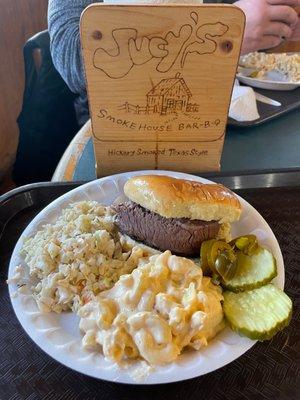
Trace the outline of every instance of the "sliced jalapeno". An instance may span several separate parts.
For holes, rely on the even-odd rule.
[[[231,245],[237,249],[241,250],[243,253],[250,256],[254,254],[258,247],[258,243],[257,238],[255,235],[244,235],[246,236],[241,236],[237,238],[230,242]]]
[[[204,274],[206,274],[209,272],[210,268],[208,260],[208,257],[211,251],[211,247],[213,244],[213,243],[217,241],[216,239],[212,239],[204,242],[201,244],[200,256],[201,268]]]
[[[221,252],[231,252],[233,256],[233,251],[231,246],[227,243],[223,241],[215,241],[211,246],[210,252],[208,258],[209,265],[212,269],[214,266],[214,264],[217,257],[220,253]]]
[[[235,263],[236,257],[234,253],[233,248],[227,243],[223,241],[213,239],[209,241],[203,242],[201,246],[201,267],[204,273],[206,273],[210,270],[214,275],[218,275],[224,280],[228,279],[233,276],[236,271],[236,267]],[[216,281],[216,279],[213,280]]]
[[[237,267],[236,256],[231,252],[222,251],[217,257],[214,265],[215,269],[222,278],[224,282],[225,282],[231,279],[235,276],[237,269]]]

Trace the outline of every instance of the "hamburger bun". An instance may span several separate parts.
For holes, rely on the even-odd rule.
[[[199,182],[173,178],[174,177],[159,175],[142,175],[130,178],[126,183],[124,187],[124,191],[127,197],[132,201],[149,210],[166,218],[187,218],[192,220],[213,221],[217,221],[220,223],[230,223],[239,219],[241,212],[241,205],[236,195],[230,190],[220,184],[204,184]]]

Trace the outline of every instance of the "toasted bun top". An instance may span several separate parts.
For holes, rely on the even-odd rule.
[[[215,220],[221,223],[228,222],[232,222],[239,219],[241,212],[241,205],[235,194],[221,184],[204,184],[199,182],[180,179],[176,179],[172,177],[159,175],[143,175],[130,178],[125,184],[124,191],[127,197],[131,200],[145,208],[157,213],[166,218],[185,218],[209,221]]]

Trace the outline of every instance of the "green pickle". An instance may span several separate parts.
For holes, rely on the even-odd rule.
[[[200,251],[202,273],[211,275],[212,283],[223,286],[224,292],[223,310],[228,323],[233,330],[254,340],[269,340],[279,331],[289,324],[292,312],[292,302],[285,293],[270,283],[277,274],[276,260],[269,250],[259,245],[255,235],[245,235],[236,238],[228,243],[224,241],[215,239],[203,242]]]
[[[202,243],[200,254],[201,258],[201,266],[203,273],[212,275],[214,284],[220,284],[228,290],[236,292],[255,289],[262,286],[270,282],[277,274],[277,268],[275,259],[270,251],[258,245],[257,239],[255,235],[245,235],[236,238],[227,244],[225,241],[213,239]]]
[[[255,289],[269,283],[277,274],[277,268],[275,259],[272,253],[268,250],[262,247],[258,246],[254,253],[249,256],[241,251],[237,251],[237,269],[235,275],[229,280],[223,283],[223,287],[234,292],[238,292]]]
[[[226,291],[223,293],[224,297],[223,308],[225,316],[230,326],[233,330],[254,340],[258,340],[262,341],[271,339],[274,335],[288,325],[290,321],[292,313],[292,300],[280,289],[271,284],[269,284],[259,288],[245,292],[237,293]]]

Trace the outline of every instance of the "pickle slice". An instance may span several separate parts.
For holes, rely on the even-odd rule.
[[[252,339],[261,341],[270,339],[279,331],[288,325],[292,314],[292,301],[284,292],[272,284],[267,285],[247,292],[235,293],[227,291],[223,293],[224,299],[223,306],[223,310],[230,327],[235,331]]]
[[[276,260],[270,251],[262,247],[259,246],[251,256],[245,254],[241,251],[237,251],[237,268],[233,278],[222,282],[222,286],[228,290],[236,292],[251,290],[262,286],[270,282],[277,274]]]

